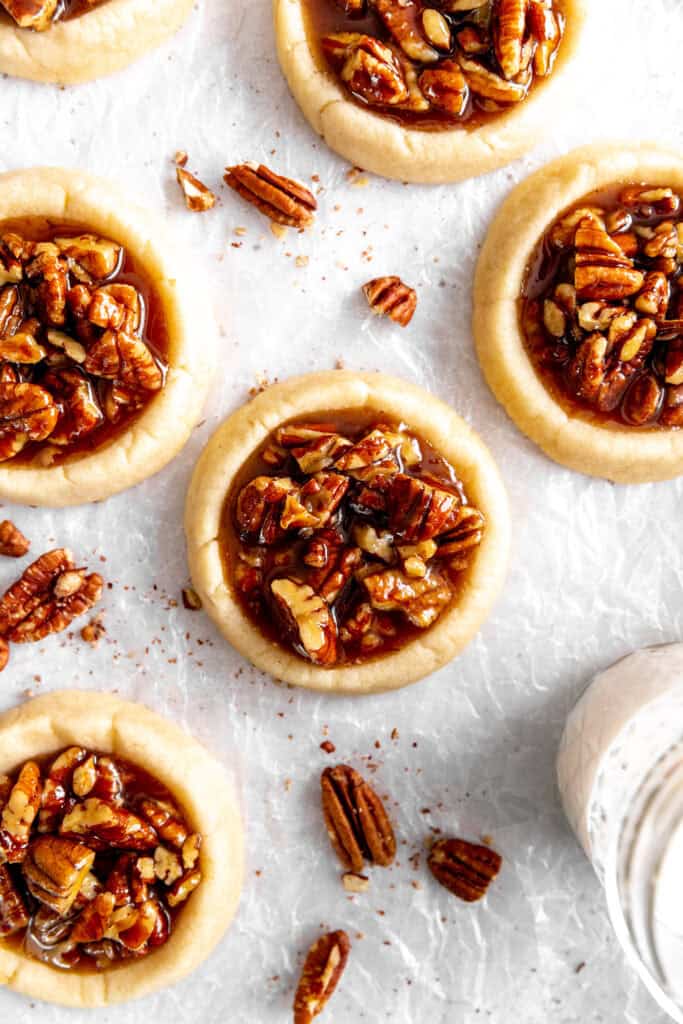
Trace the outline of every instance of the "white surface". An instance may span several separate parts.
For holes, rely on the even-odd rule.
[[[240,918],[216,954],[195,977],[156,999],[93,1015],[110,1024],[189,1021],[210,1024],[286,1024],[301,952],[324,925],[347,927],[353,942],[352,960],[325,1019],[337,1024],[434,1022],[507,1024],[511,1012],[523,1024],[666,1024],[630,970],[611,934],[598,882],[564,820],[554,786],[554,759],[565,716],[591,674],[637,646],[682,638],[680,515],[683,482],[625,488],[580,477],[549,462],[518,433],[490,395],[477,368],[469,327],[470,285],[476,254],[494,210],[512,185],[551,156],[591,139],[648,137],[683,149],[683,93],[680,69],[683,10],[679,0],[595,0],[596,16],[574,109],[527,159],[500,173],[455,187],[406,187],[373,179],[365,188],[349,185],[345,166],[314,137],[290,98],[275,61],[268,1],[205,0],[176,41],[116,78],[67,91],[3,80],[0,131],[2,168],[46,162],[84,166],[119,178],[140,200],[165,211],[179,239],[207,267],[221,330],[222,358],[206,419],[183,454],[157,479],[100,506],[72,511],[11,510],[39,553],[53,543],[68,544],[102,568],[114,586],[104,600],[109,639],[93,652],[75,636],[16,651],[0,682],[0,704],[14,706],[27,688],[112,687],[182,721],[241,774],[249,827],[249,867]],[[230,651],[202,615],[169,606],[186,580],[181,513],[193,461],[219,419],[244,400],[258,373],[274,377],[333,365],[341,357],[348,368],[386,370],[418,381],[457,406],[489,442],[507,480],[514,514],[514,558],[506,591],[493,617],[463,657],[431,679],[399,693],[354,702],[277,687]],[[398,866],[373,871],[370,892],[348,899],[325,836],[318,807],[317,773],[336,758],[364,768],[371,757],[379,790],[389,794],[401,845]],[[170,160],[178,147],[190,151],[190,166],[217,187],[225,163],[254,158],[301,178],[320,175],[320,209],[313,232],[277,240],[260,216],[223,188],[221,206],[199,217],[183,210]],[[408,862],[432,826],[466,836],[492,835],[506,863],[485,904],[471,908],[459,903]],[[419,290],[419,310],[407,331],[369,318],[358,287],[379,273],[399,273]],[[0,1018],[17,1024],[91,1021],[93,1014],[63,1012],[2,993]],[[326,726],[338,752],[331,759],[319,750]],[[2,562],[0,586],[15,578],[16,564]]]

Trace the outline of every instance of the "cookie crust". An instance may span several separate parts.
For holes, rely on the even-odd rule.
[[[591,192],[614,183],[640,182],[670,186],[683,193],[683,156],[645,143],[638,145],[600,145],[581,148],[545,166],[521,183],[504,202],[488,232],[477,266],[474,287],[473,327],[479,360],[491,389],[519,428],[557,462],[583,473],[621,483],[638,483],[669,479],[683,473],[683,431],[672,429],[641,430],[596,418],[588,411],[572,416],[550,395],[528,357],[518,317],[518,305],[529,257],[542,235],[561,212]]]
[[[503,585],[509,553],[510,523],[507,496],[497,468],[485,444],[450,407],[415,385],[381,374],[333,371],[292,378],[269,389],[231,415],[213,435],[199,459],[187,497],[185,523],[191,576],[206,610],[230,643],[257,667],[283,681],[321,691],[360,694],[394,689],[412,683],[445,665],[461,651],[482,625]],[[283,422],[307,413],[371,409],[407,423],[454,466],[470,500],[486,517],[487,527],[459,598],[426,633],[395,652],[359,665],[326,669],[312,664],[267,639],[245,615],[226,580],[218,537],[223,507],[233,477],[256,448]]]
[[[77,18],[57,22],[46,31],[38,33],[18,27],[6,13],[0,13],[0,73],[41,82],[71,85],[102,77],[125,67],[175,33],[190,15],[193,0],[160,0],[152,5],[146,0],[108,0],[104,4]]]
[[[64,690],[36,698],[0,716],[0,774],[8,772],[30,758],[53,753],[71,745],[81,745],[125,758],[154,774],[177,797],[194,829],[203,834],[200,861],[203,879],[178,918],[167,944],[140,960],[101,972],[62,972],[31,958],[0,940],[0,983],[29,997],[74,1007],[102,1006],[137,998],[177,982],[206,959],[229,925],[237,909],[243,876],[243,832],[237,797],[221,765],[199,743],[173,723],[138,704],[124,701],[111,694]]]
[[[471,178],[503,166],[532,148],[538,136],[538,129],[551,114],[558,115],[560,103],[571,99],[574,66],[588,13],[588,0],[566,0],[567,25],[553,72],[545,81],[537,83],[525,101],[475,130],[458,127],[435,132],[408,128],[353,102],[333,74],[321,68],[311,48],[305,24],[304,0],[273,0],[277,50],[280,63],[292,93],[310,124],[334,151],[355,165],[384,177],[415,183],[449,183]]]
[[[58,507],[101,500],[137,484],[162,469],[183,447],[201,414],[208,388],[214,335],[213,324],[208,320],[201,282],[195,281],[188,262],[174,255],[178,248],[168,241],[164,227],[128,200],[112,183],[81,171],[55,168],[37,168],[0,174],[0,221],[23,216],[41,216],[60,222],[73,221],[115,240],[131,251],[157,290],[165,316],[169,339],[168,372],[164,388],[152,398],[139,416],[109,444],[57,466],[41,468],[0,463],[0,497],[27,504]]]

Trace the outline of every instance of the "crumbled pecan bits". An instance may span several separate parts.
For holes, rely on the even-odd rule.
[[[371,280],[363,285],[363,290],[369,305],[374,313],[378,315],[386,315],[401,326],[406,327],[410,322],[414,314],[417,303],[417,296],[415,291],[403,283],[398,276],[386,276]]]
[[[195,176],[178,165],[176,171],[177,180],[182,190],[186,206],[191,212],[203,212],[213,207],[217,201],[214,193]]]
[[[335,990],[347,963],[350,950],[350,941],[345,931],[339,930],[322,936],[309,949],[296,991],[293,1005],[294,1015],[294,1024],[308,1024],[321,1013]]]
[[[498,875],[502,865],[502,857],[489,847],[472,843],[456,838],[439,839],[432,847],[428,859],[428,865],[433,875],[443,886],[460,899],[469,902],[476,902],[484,897],[490,884]]]
[[[188,587],[182,589],[182,599],[183,605],[186,609],[195,611],[203,609],[202,601],[198,593],[192,588]]]
[[[14,523],[9,520],[3,520],[0,524],[0,555],[15,558],[23,557],[28,551],[30,547],[30,542],[23,534]]]
[[[275,173],[262,164],[245,163],[227,168],[224,178],[226,184],[254,206],[272,221],[288,226],[299,228],[307,227],[312,223],[317,204],[314,196],[304,185],[294,180]]]
[[[0,635],[9,641],[19,643],[39,640],[52,633],[60,632],[69,626],[72,620],[93,606],[101,596],[103,585],[102,577],[95,573],[86,576],[85,570],[75,568],[71,553],[65,549],[57,549],[43,555],[27,568],[20,579],[7,590],[0,601]]]
[[[356,873],[361,873],[365,860],[387,867],[393,860],[396,850],[396,842],[392,826],[381,799],[357,771],[345,764],[324,769],[321,778],[321,792],[323,813],[328,834],[333,847],[344,867]]]

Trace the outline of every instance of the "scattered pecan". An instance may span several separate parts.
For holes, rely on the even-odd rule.
[[[391,864],[396,854],[396,842],[391,824],[381,799],[357,771],[345,764],[324,769],[321,778],[322,807],[327,831],[334,850],[345,868],[357,873],[362,871],[365,860],[384,866]]]
[[[182,599],[183,605],[186,609],[195,611],[199,610],[203,607],[201,598],[192,587],[182,588]]]
[[[446,838],[436,841],[431,849],[428,859],[428,865],[433,875],[443,886],[460,899],[469,902],[476,902],[484,897],[490,884],[499,874],[502,864],[502,857],[488,846],[473,844],[461,839]]]
[[[182,190],[186,206],[191,212],[203,212],[213,207],[217,201],[214,193],[195,176],[185,170],[180,166],[176,166],[176,178]]]
[[[536,44],[533,53],[533,64],[535,74],[540,77],[547,76],[552,69],[553,61],[561,40],[561,26],[558,17],[546,0],[529,0],[528,15],[528,23]]]
[[[375,314],[388,316],[402,327],[406,327],[410,322],[414,314],[417,303],[417,296],[414,290],[403,283],[398,276],[387,276],[374,279],[363,285],[363,291],[370,307]]]
[[[30,542],[16,526],[11,520],[3,520],[0,524],[0,555],[15,558],[23,557],[28,551],[30,547]]]
[[[99,616],[93,619],[83,627],[80,634],[82,639],[86,642],[94,646],[98,644],[100,640],[106,633],[106,629]]]
[[[635,380],[627,393],[622,407],[624,415],[627,421],[637,426],[642,426],[656,419],[662,404],[664,392],[656,378],[653,374],[645,374]]]
[[[20,579],[7,590],[0,601],[0,636],[12,642],[20,643],[37,641],[52,633],[60,632],[69,626],[72,620],[93,606],[100,598],[104,581],[97,572],[86,576],[84,570],[76,570],[71,553],[65,549],[57,549],[43,555],[28,567]]]
[[[350,942],[346,932],[339,930],[322,936],[309,948],[294,998],[294,1024],[308,1024],[323,1011],[336,988],[347,963],[350,949]]]
[[[310,190],[300,183],[294,180],[275,173],[262,164],[244,163],[227,168],[224,178],[226,184],[254,206],[272,221],[285,225],[300,228],[308,227],[312,222],[317,203]]]

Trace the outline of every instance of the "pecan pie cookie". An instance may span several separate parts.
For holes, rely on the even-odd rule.
[[[450,182],[472,177],[508,163],[532,146],[544,117],[570,89],[568,72],[574,63],[588,8],[588,0],[273,0],[279,59],[293,94],[313,127],[335,151],[356,165],[384,176],[412,182]]]
[[[518,426],[555,460],[582,472],[624,483],[669,479],[683,471],[683,157],[645,144],[639,147],[593,146],[580,149],[545,167],[518,186],[504,204],[490,230],[477,267],[474,296],[474,329],[480,361],[491,387]]]
[[[191,12],[193,0],[158,0],[154,4],[144,0],[0,0],[0,72],[37,81],[73,84],[101,77],[125,67],[172,35],[180,28]]]
[[[62,691],[35,699],[0,717],[0,982],[25,995],[71,1006],[100,1006],[141,996],[174,982],[197,967],[209,954],[230,923],[238,903],[243,867],[242,828],[235,795],[221,766],[189,734],[145,708],[105,693]]]
[[[129,487],[158,471],[181,449],[200,414],[207,388],[212,335],[199,294],[189,278],[189,267],[174,258],[161,229],[107,183],[76,171],[37,169],[0,175],[0,496],[31,504],[60,506],[98,500]]]
[[[447,663],[466,645],[485,619],[504,581],[509,543],[509,518],[506,495],[495,464],[482,442],[450,408],[416,386],[382,375],[337,371],[307,375],[272,387],[230,417],[213,436],[198,463],[186,502],[186,527],[191,575],[204,606],[232,644],[257,666],[281,680],[317,689],[361,693],[396,688],[415,681]]]

